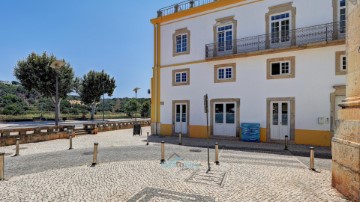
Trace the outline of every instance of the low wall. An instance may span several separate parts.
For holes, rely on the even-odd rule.
[[[96,134],[99,132],[103,132],[124,129],[129,129],[133,128],[134,124],[139,124],[142,126],[150,126],[150,121],[138,121],[134,122],[109,122],[91,123],[93,122],[83,124],[83,129],[75,129],[75,125],[48,126],[19,128],[4,129],[0,129],[0,146],[7,146],[16,144],[16,139],[20,137],[20,143],[30,143],[60,139],[64,139],[69,138],[68,130],[74,130],[73,137],[77,134],[76,131],[85,130],[89,134]]]
[[[104,132],[108,131],[124,129],[128,129],[133,128],[134,124],[139,124],[142,126],[150,126],[151,122],[151,121],[136,121],[131,122],[110,122],[92,123],[85,123],[83,129],[87,131],[88,134],[96,134],[99,132]]]
[[[4,129],[0,129],[0,146],[4,146],[15,145],[16,143],[16,139],[19,138],[21,143],[31,143],[51,140],[58,139],[68,138],[68,130],[73,130],[75,126],[69,125],[63,125],[61,126],[46,126],[36,127],[18,128]]]

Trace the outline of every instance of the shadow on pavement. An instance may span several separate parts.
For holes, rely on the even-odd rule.
[[[243,142],[241,141],[229,140],[209,139],[210,148],[214,149],[216,141],[219,145],[219,149],[239,151],[252,152],[264,153],[282,155],[291,155],[296,156],[309,157],[310,153],[309,146],[304,145],[300,145],[290,144],[287,151],[284,149],[284,145],[280,144],[272,143],[265,143]],[[182,145],[185,146],[198,147],[203,148],[207,148],[207,139],[192,138],[184,137],[182,139]],[[157,136],[153,135],[149,137],[149,142],[156,143],[161,143],[162,140],[167,144],[179,145],[179,138],[175,136]],[[328,159],[332,158],[331,152],[331,148],[323,147],[317,147],[315,153],[316,158]]]

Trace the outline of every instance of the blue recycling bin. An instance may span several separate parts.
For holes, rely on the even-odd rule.
[[[260,142],[260,123],[241,123],[241,130],[242,128],[241,136],[241,140],[245,142]]]

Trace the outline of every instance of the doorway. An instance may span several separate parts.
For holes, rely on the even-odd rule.
[[[236,103],[234,102],[230,102],[228,103],[214,103],[214,119],[213,117],[214,123],[213,122],[214,128],[214,135],[231,136],[236,137],[236,118],[235,114],[236,108]]]
[[[270,141],[285,140],[286,134],[289,138],[289,140],[295,140],[295,97],[286,97],[284,98],[267,98],[267,140]]]
[[[271,122],[270,126],[271,134],[271,139],[276,140],[285,140],[285,136],[288,135],[289,137],[290,133],[290,102],[286,101],[282,101],[284,102],[271,102]]]
[[[186,135],[188,134],[189,118],[189,114],[190,102],[188,101],[173,101],[173,122],[174,126],[173,130],[173,134],[177,134],[181,133],[182,135]]]

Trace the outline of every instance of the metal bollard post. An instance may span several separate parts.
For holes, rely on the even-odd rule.
[[[72,150],[73,149],[72,144],[72,134],[70,134],[69,137],[69,141],[70,147],[69,145],[69,150]]]
[[[0,181],[3,180],[5,180],[4,174],[5,160],[4,155],[5,157],[5,153],[0,153]]]
[[[20,150],[19,152],[20,148],[20,138],[16,138],[16,154],[13,156],[19,156],[20,154]]]
[[[183,134],[179,133],[179,145],[182,145],[182,135]]]
[[[315,171],[314,162],[314,152],[315,154],[314,150],[315,148],[314,147],[310,147],[310,169],[314,171]]]
[[[165,161],[165,156],[164,151],[165,153],[165,149],[164,145],[165,147],[165,143],[163,140],[161,143],[161,163],[164,163]]]
[[[72,150],[73,149],[72,138],[73,130],[71,129],[68,130],[69,138],[69,150]]]
[[[283,150],[288,150],[288,135],[286,135],[285,138],[285,149]]]
[[[218,144],[216,141],[215,148],[215,161],[216,165],[219,165],[219,155]]]
[[[147,132],[147,144],[145,145],[149,145],[149,132]]]
[[[94,143],[94,148],[93,157],[93,161],[92,165],[93,167],[97,164],[97,160],[98,148],[98,143]]]

